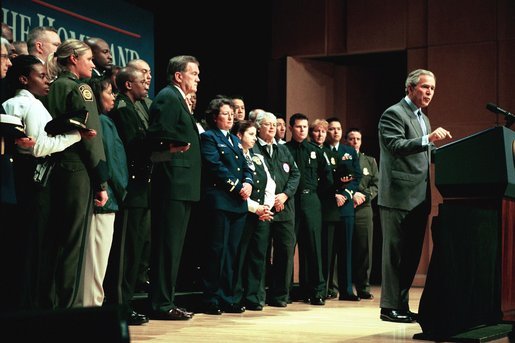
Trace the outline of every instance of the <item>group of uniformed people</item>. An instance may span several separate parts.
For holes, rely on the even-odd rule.
[[[16,57],[16,78],[24,79],[12,97],[24,95],[51,115],[40,118],[36,129],[15,140],[19,149],[11,149],[14,163],[2,165],[2,171],[14,168],[16,183],[32,184],[33,173],[46,166],[47,178],[43,184],[17,188],[18,205],[8,205],[2,201],[2,222],[19,215],[27,244],[16,266],[22,269],[22,276],[13,283],[22,285],[8,308],[64,308],[101,305],[104,299],[128,305],[129,325],[148,322],[148,317],[133,310],[130,303],[137,283],[150,267],[150,297],[154,318],[182,320],[193,318],[193,313],[176,306],[173,301],[179,264],[192,203],[200,200],[211,224],[207,227],[202,276],[206,314],[260,310],[266,305],[284,307],[291,301],[294,251],[298,243],[301,297],[314,305],[323,305],[332,296],[328,286],[337,281],[341,300],[357,300],[371,297],[366,287],[353,292],[351,257],[354,226],[354,208],[365,201],[356,199],[363,172],[355,149],[341,144],[334,150],[307,137],[318,127],[310,126],[307,115],[299,113],[290,116],[291,141],[276,140],[277,119],[271,112],[261,111],[250,120],[234,120],[235,103],[231,97],[219,96],[210,102],[205,118],[210,127],[200,135],[186,95],[195,94],[198,77],[198,60],[185,55],[169,61],[171,84],[161,98],[178,96],[178,104],[150,101],[147,96],[151,70],[143,60],[132,61],[109,82],[104,70],[96,77],[105,80],[99,83],[92,82],[94,48],[82,41],[70,39],[63,42],[44,64],[35,58]],[[56,148],[38,156],[33,149],[46,139],[53,142]],[[108,231],[107,239],[91,235],[91,221]],[[38,94],[32,87],[31,78],[40,78],[47,91]],[[90,269],[84,269],[89,251],[102,251],[92,259]],[[179,110],[192,118],[184,119],[164,116]],[[188,180],[197,175],[202,177],[202,190]],[[109,200],[118,202],[111,210],[98,212]],[[26,122],[34,121],[38,113],[27,111]],[[12,242],[11,252],[23,245],[23,241]],[[191,73],[192,81],[184,80],[177,74]],[[49,134],[47,122],[52,122],[56,131]],[[167,231],[170,225],[179,225],[182,229]],[[327,223],[332,223],[331,238],[327,234]],[[183,87],[181,83],[195,82],[195,87]],[[198,148],[199,160],[191,160]],[[3,107],[11,113],[8,100]],[[373,190],[365,200],[375,197]],[[95,38],[96,45],[106,43]],[[110,130],[112,137],[102,137]],[[98,273],[93,278],[84,273]],[[184,170],[190,174],[182,180]],[[101,247],[92,250],[93,243]]]

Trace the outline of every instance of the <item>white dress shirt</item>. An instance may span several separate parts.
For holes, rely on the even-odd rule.
[[[24,148],[18,147],[19,153],[30,154],[36,157],[43,157],[63,150],[81,140],[80,134],[77,130],[71,131],[65,134],[53,136],[48,136],[44,129],[46,124],[53,118],[41,102],[31,93],[24,89],[17,91],[15,96],[7,100],[2,104],[7,114],[10,114],[19,117],[23,122],[26,134],[36,140],[35,146],[28,148]]]

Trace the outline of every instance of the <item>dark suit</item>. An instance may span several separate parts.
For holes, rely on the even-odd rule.
[[[153,153],[154,166],[152,175],[151,208],[151,269],[150,273],[151,287],[150,296],[153,310],[157,312],[167,312],[177,306],[174,304],[175,290],[184,240],[191,210],[191,203],[200,200],[201,159],[200,148],[200,142],[196,124],[179,89],[172,85],[168,85],[157,94],[150,108],[150,121],[147,133],[148,139],[154,142],[164,139],[176,139],[191,143],[191,147],[185,152],[171,154],[167,151]]]
[[[359,160],[362,173],[362,179],[357,190],[366,196],[365,202],[355,208],[355,228],[352,248],[353,254],[352,258],[353,262],[353,280],[358,294],[370,291],[370,276],[372,261],[373,223],[373,217],[372,200],[377,196],[378,184],[378,167],[375,158],[359,152]]]
[[[235,290],[237,274],[237,257],[238,249],[243,232],[248,209],[247,203],[239,194],[245,182],[253,185],[252,172],[246,161],[241,148],[241,141],[234,135],[230,135],[232,142],[216,127],[201,134],[201,148],[203,163],[203,179],[205,187],[205,191],[203,200],[209,214],[209,222],[213,223],[208,227],[204,274],[203,276],[204,292],[206,302],[222,306],[237,303],[240,299],[235,294]]]
[[[430,166],[430,153],[435,147],[431,144],[424,146],[422,129],[414,114],[415,106],[411,107],[404,98],[400,102],[387,109],[381,116],[378,127],[379,131],[380,155],[378,200],[383,238],[381,309],[409,310],[409,291],[418,266],[430,207],[429,170]],[[422,115],[428,132],[431,132],[428,116]]]

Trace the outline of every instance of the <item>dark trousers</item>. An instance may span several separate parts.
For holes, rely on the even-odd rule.
[[[372,262],[373,238],[373,212],[371,206],[360,206],[356,208],[355,215],[355,224],[352,249],[353,279],[354,284],[358,293],[370,291],[370,277]]]
[[[192,203],[188,201],[182,201],[167,199],[163,199],[158,196],[154,198],[157,192],[153,192],[151,211],[151,262],[150,277],[151,287],[150,298],[153,311],[160,312],[167,312],[171,309],[176,307],[174,301],[179,267],[187,228],[191,210]]]
[[[258,216],[254,214],[248,214],[243,234],[240,243],[238,258],[238,280],[235,292],[237,301],[240,302],[264,306],[266,301],[265,277],[266,273],[267,254],[268,250],[270,231],[270,226],[269,222],[259,221]]]
[[[402,310],[409,310],[409,290],[411,286],[419,264],[424,237],[428,219],[428,205],[423,203],[410,211],[388,208],[380,206],[380,216],[383,236],[382,257],[381,307],[384,308]]]
[[[326,293],[326,289],[322,269],[322,229],[321,206],[317,193],[303,193],[297,195],[295,199],[296,210],[295,215],[295,232],[298,244],[299,258],[299,281],[302,293],[305,298],[323,298]]]
[[[326,295],[331,294],[338,294],[338,286],[337,273],[335,272],[336,262],[334,248],[334,238],[336,230],[340,230],[342,225],[340,221],[323,221],[322,226],[322,267],[324,279],[325,279]]]
[[[40,283],[40,306],[46,308],[70,308],[76,306],[77,296],[79,291],[80,279],[82,275],[85,243],[92,217],[93,197],[89,177],[85,169],[71,172],[56,165],[50,177],[51,197],[49,224],[43,239],[42,255],[44,259],[42,263]]]
[[[145,249],[149,241],[151,218],[150,208],[131,208],[123,209],[127,214],[125,217],[126,221],[124,222],[126,235],[124,245],[123,271],[122,284],[122,300],[124,304],[129,304],[132,299],[138,279],[140,275],[142,261],[146,258],[145,253]]]
[[[270,230],[272,258],[270,274],[268,298],[271,301],[282,301],[287,302],[289,299],[290,289],[292,281],[293,271],[293,262],[295,243],[294,220],[293,219],[286,221],[272,221],[270,224]]]
[[[206,251],[203,277],[205,302],[219,304],[234,304],[240,301],[235,293],[238,271],[238,252],[241,238],[244,230],[247,213],[237,213],[214,209],[210,212],[211,225]]]
[[[354,216],[346,216],[341,218],[342,225],[340,230],[335,230],[334,249],[336,256],[336,266],[340,296],[344,294],[351,295],[353,294],[352,270],[352,242],[354,227]]]

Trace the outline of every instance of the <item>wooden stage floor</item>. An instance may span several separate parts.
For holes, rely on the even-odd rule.
[[[286,308],[265,307],[263,311],[247,311],[242,314],[224,314],[220,316],[207,315],[202,313],[196,313],[193,319],[186,321],[168,321],[152,320],[148,323],[141,326],[129,326],[131,342],[204,342],[208,343],[277,342],[376,342],[380,343],[397,342],[429,342],[420,340],[414,340],[412,335],[423,332],[417,323],[410,324],[386,322],[379,319],[379,313],[380,287],[376,286],[371,290],[375,297],[371,300],[363,300],[359,302],[341,301],[336,299],[326,301],[326,306],[315,306],[301,302],[294,302]],[[412,288],[410,295],[410,309],[416,313],[423,288]],[[501,343],[509,343],[508,338],[504,337],[490,342]]]

